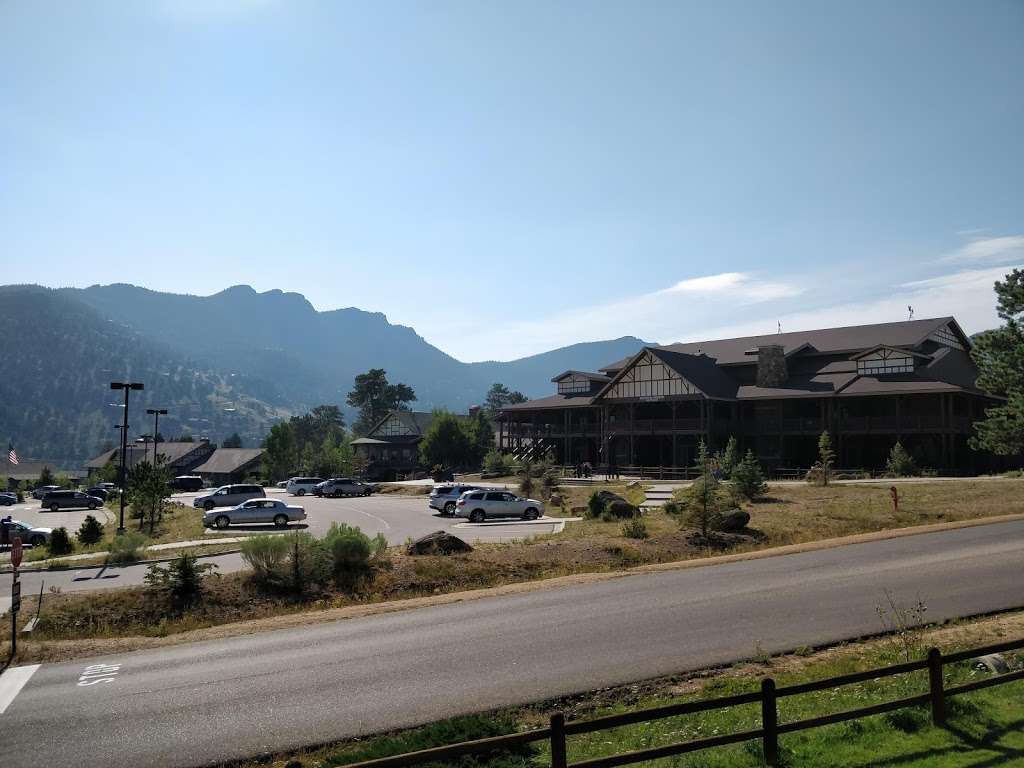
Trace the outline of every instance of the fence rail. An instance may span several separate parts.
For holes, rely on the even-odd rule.
[[[911,707],[930,705],[932,722],[941,728],[946,721],[946,701],[949,697],[1024,679],[1023,669],[947,688],[944,684],[943,666],[989,654],[1024,649],[1024,638],[945,655],[935,648],[930,649],[926,659],[778,688],[772,678],[764,678],[759,691],[698,701],[686,702],[566,723],[562,712],[551,714],[549,727],[428,749],[351,764],[346,768],[404,768],[472,754],[482,755],[541,741],[550,741],[552,768],[610,768],[754,740],[761,740],[766,764],[778,765],[778,735],[821,727]],[[571,763],[567,763],[567,737],[677,716],[754,704],[761,703],[761,728],[665,745]],[[929,692],[859,708],[780,724],[778,719],[777,699],[923,670],[928,670]]]

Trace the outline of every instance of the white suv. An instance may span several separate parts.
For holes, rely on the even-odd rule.
[[[535,520],[540,517],[543,509],[543,503],[536,500],[519,497],[512,493],[504,491],[478,491],[466,491],[460,497],[456,506],[456,516],[467,518],[472,522],[483,522],[488,519],[513,517],[528,520]]]
[[[292,477],[287,483],[286,488],[286,492],[293,495],[302,496],[308,493],[313,493],[315,488],[318,484],[323,482],[323,478],[313,477]]]

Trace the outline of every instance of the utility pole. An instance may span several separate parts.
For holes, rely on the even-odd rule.
[[[168,411],[165,409],[153,409],[151,408],[146,410],[146,413],[154,416],[154,426],[153,439],[154,443],[153,462],[154,469],[157,464],[157,447],[159,436],[159,428],[158,430],[159,418],[162,415],[167,415]]]
[[[123,420],[121,430],[121,444],[119,473],[120,499],[120,512],[118,534],[125,533],[124,518],[126,498],[126,460],[128,425],[128,415],[129,395],[131,390],[144,390],[144,384],[136,382],[110,382],[110,390],[124,390],[124,403]]]

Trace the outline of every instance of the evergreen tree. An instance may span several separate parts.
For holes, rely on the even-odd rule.
[[[828,431],[823,431],[818,441],[820,477],[822,485],[828,485],[831,478],[835,460],[835,455],[833,450],[830,436]]]
[[[759,463],[751,450],[748,450],[743,459],[734,467],[730,478],[732,486],[738,495],[748,500],[753,500],[762,496],[767,492],[768,486],[766,482]]]
[[[242,448],[243,446],[242,440],[240,436],[237,432],[235,432],[223,441],[221,447],[224,448]]]
[[[886,464],[887,473],[896,477],[915,476],[921,473],[914,459],[905,449],[899,441],[892,448]]]
[[[730,436],[727,442],[725,450],[720,457],[719,462],[722,472],[722,476],[727,479],[731,478],[734,468],[739,465],[741,458],[737,441],[734,436]]]
[[[44,465],[37,482],[37,486],[45,486],[54,484],[54,476],[52,471],[48,465]]]
[[[357,434],[364,435],[391,410],[408,410],[408,403],[416,400],[415,392],[410,386],[400,383],[392,384],[387,381],[385,369],[372,369],[367,372],[356,376],[352,390],[348,394],[346,400],[347,404],[359,410],[359,417],[353,428]]]
[[[971,448],[991,451],[1000,455],[1016,455],[1024,452],[1024,269],[1013,269],[1003,281],[996,281],[997,313],[1004,323],[1001,327],[978,335],[971,353],[979,368],[978,387],[989,394],[1004,399],[1000,404],[986,408],[984,420],[974,423],[975,434],[970,441]]]
[[[438,411],[435,415],[430,427],[419,445],[419,452],[422,463],[433,466],[438,465],[445,468],[461,466],[471,459],[473,447],[461,420],[448,411]]]

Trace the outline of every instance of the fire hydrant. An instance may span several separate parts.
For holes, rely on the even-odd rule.
[[[896,486],[891,486],[889,490],[891,495],[893,504],[894,512],[898,514],[898,506],[899,500],[898,495],[898,491]]]

